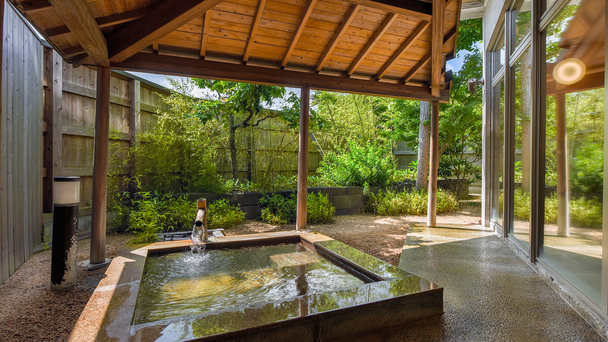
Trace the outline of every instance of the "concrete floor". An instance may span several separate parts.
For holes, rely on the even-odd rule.
[[[444,314],[440,317],[427,320],[372,336],[365,336],[361,341],[517,341],[605,341],[595,330],[551,288],[549,284],[513,251],[506,243],[492,232],[474,229],[438,228],[429,229],[421,225],[412,225],[407,236],[400,264],[401,268],[444,287]]]

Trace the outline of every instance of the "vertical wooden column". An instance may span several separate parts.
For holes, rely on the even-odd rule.
[[[439,124],[439,101],[432,101],[431,116],[430,152],[429,178],[428,191],[427,227],[436,227],[436,214],[437,192],[438,166],[439,162],[438,148],[439,146],[438,136]]]
[[[106,213],[107,191],[107,179],[108,161],[109,129],[110,89],[110,83],[111,75],[110,68],[106,66],[97,66],[97,88],[94,155],[93,182],[92,218],[90,264],[99,264],[105,262]]]
[[[301,108],[300,115],[299,140],[298,169],[297,205],[296,230],[306,230],[307,226],[307,182],[308,160],[308,147],[309,125],[309,95],[310,89],[304,86],[301,90],[301,99],[300,104]]]
[[[43,213],[51,213],[53,209],[53,183],[54,177],[60,175],[61,171],[62,149],[61,113],[62,107],[62,60],[59,54],[52,49],[44,47],[44,81],[46,85],[44,111],[43,115],[47,130],[45,137],[44,162],[46,169],[46,175],[43,181]]]
[[[557,159],[557,196],[558,200],[557,221],[558,228],[557,233],[558,236],[566,237],[569,235],[568,204],[568,185],[567,152],[566,129],[566,109],[565,94],[561,93],[555,94],[556,106],[556,141],[557,145],[556,149]]]

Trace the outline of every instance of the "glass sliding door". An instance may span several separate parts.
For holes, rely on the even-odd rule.
[[[513,66],[515,76],[514,81],[515,88],[513,112],[515,123],[515,138],[512,144],[515,150],[514,171],[514,183],[513,212],[514,220],[510,233],[514,237],[527,248],[529,248],[530,236],[530,194],[531,186],[530,182],[531,176],[531,128],[532,102],[531,95],[532,91],[531,74],[532,69],[531,48],[527,47],[521,54]]]
[[[592,302],[601,307],[603,219],[604,120],[605,8],[605,0],[573,0],[550,22],[546,30],[546,67],[547,71],[546,86],[547,90],[546,107],[546,174],[544,243],[540,258]]]

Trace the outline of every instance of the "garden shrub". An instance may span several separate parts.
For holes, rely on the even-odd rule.
[[[152,197],[150,193],[144,192],[140,192],[141,197],[132,201],[134,207],[130,210],[128,219],[129,225],[128,230],[135,232],[137,236],[130,242],[135,243],[149,243],[157,240],[157,234],[163,230],[163,223],[166,218],[165,214],[160,209],[159,197]]]
[[[261,218],[264,222],[279,225],[296,222],[297,201],[296,194],[287,197],[277,194],[270,195],[266,194],[260,199],[259,204],[261,208]],[[326,223],[331,222],[335,213],[335,207],[331,204],[326,196],[322,194],[309,193],[307,196],[307,223]]]
[[[312,224],[317,223],[327,223],[331,222],[334,216],[335,212],[335,208],[329,201],[328,197],[320,193],[309,193],[307,197],[307,222]]]
[[[381,146],[376,143],[360,146],[350,141],[348,151],[340,154],[332,153],[328,153],[322,161],[320,166],[317,170],[318,173],[329,186],[365,186],[363,185],[385,187],[390,185],[396,169],[396,164],[390,148]]]
[[[244,212],[240,208],[240,204],[236,206],[232,205],[225,199],[215,201],[208,206],[208,211],[207,222],[209,228],[229,228],[241,223],[245,220],[245,216]]]
[[[569,200],[569,207],[570,223],[572,226],[589,228],[601,228],[603,220],[603,205],[599,200],[595,199],[588,200],[584,198],[574,198]],[[530,194],[522,191],[521,189],[514,190],[514,217],[520,219],[529,220],[530,215]],[[557,223],[558,199],[555,193],[545,198],[545,222],[552,224]],[[503,203],[503,197],[501,194],[500,201],[501,207]]]
[[[164,196],[162,201],[160,203],[160,209],[165,215],[165,219],[163,223],[164,230],[175,230],[179,231],[184,230],[191,230],[194,224],[196,213],[196,203],[188,200],[185,196],[178,197]]]
[[[391,191],[381,192],[377,194],[370,194],[370,198],[366,205],[366,211],[374,212],[375,214],[392,216],[393,215],[423,215],[427,213],[428,201],[428,194],[426,190],[422,190],[417,192],[413,191],[395,192]],[[437,214],[457,210],[459,206],[456,195],[448,191],[437,189]]]

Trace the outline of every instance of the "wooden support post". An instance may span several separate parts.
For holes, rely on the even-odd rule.
[[[558,200],[557,221],[557,236],[567,237],[569,233],[568,184],[567,152],[566,129],[566,108],[565,93],[559,93],[555,95],[556,105],[556,139],[557,145],[556,149],[557,159],[557,196]]]
[[[297,202],[297,207],[296,230],[306,230],[307,226],[307,182],[308,160],[309,113],[309,93],[310,89],[304,86],[301,90],[301,103],[299,135],[298,173]]]
[[[54,177],[60,175],[61,170],[62,150],[61,109],[62,111],[62,59],[60,55],[51,48],[44,47],[44,82],[46,86],[45,90],[44,119],[46,123],[47,131],[45,136],[44,165],[46,169],[46,175],[43,180],[43,213],[51,213],[53,210],[53,183]]]
[[[111,71],[109,67],[103,66],[97,66],[97,90],[95,131],[94,150],[93,185],[92,214],[91,242],[90,257],[90,265],[103,263],[107,260],[105,256],[106,220],[107,184],[108,158],[109,130],[110,88]]]
[[[439,101],[432,101],[431,116],[431,126],[430,149],[429,181],[428,188],[428,199],[427,222],[427,227],[436,227],[436,214],[437,192],[437,184],[439,160],[438,150],[439,144],[438,138],[439,122]]]

